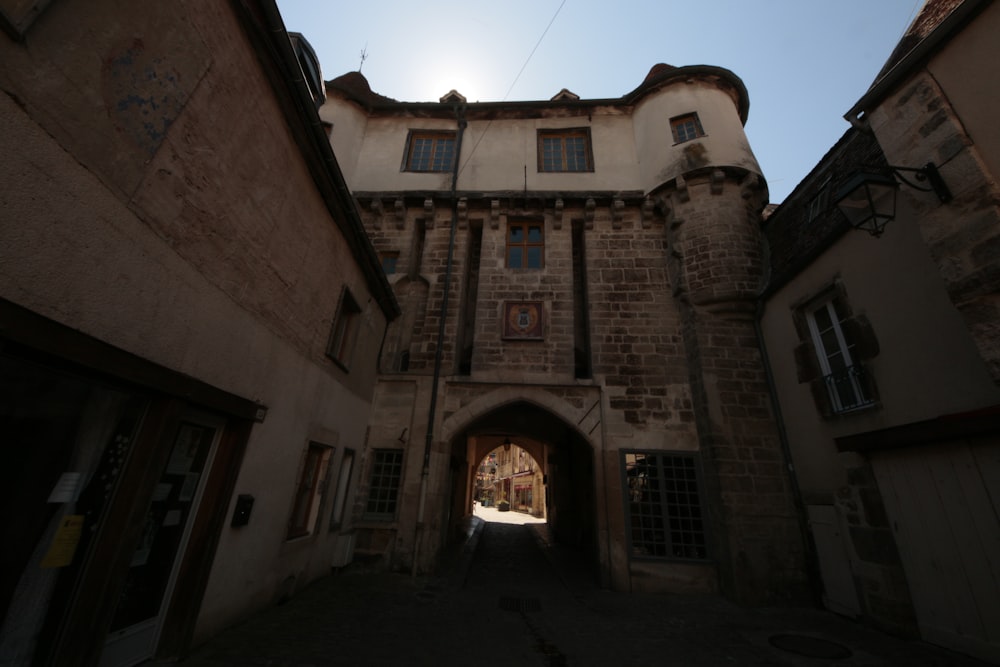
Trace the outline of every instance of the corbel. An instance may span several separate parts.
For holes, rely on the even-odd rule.
[[[678,176],[676,180],[676,186],[678,197],[681,202],[688,202],[690,198],[690,192],[689,194],[687,183],[683,176]]]
[[[655,213],[656,204],[653,199],[646,197],[643,202],[640,209],[641,226],[645,229],[652,227]]]
[[[372,227],[376,230],[381,230],[382,221],[384,214],[384,210],[382,202],[380,198],[374,198],[370,203],[370,209],[374,217],[373,218],[374,222]]]
[[[722,193],[725,180],[725,173],[720,169],[716,169],[712,171],[710,179],[710,192],[717,195]]]
[[[406,210],[404,200],[401,198],[397,198],[394,203],[394,209],[396,220],[396,225],[397,229],[401,230],[405,228]]]
[[[612,229],[621,229],[623,224],[624,212],[625,205],[623,200],[619,199],[613,199],[610,210],[612,221]]]
[[[558,230],[562,228],[564,208],[564,201],[560,198],[555,200],[554,209],[554,229]]]
[[[585,229],[592,231],[596,208],[596,201],[592,198],[588,198],[585,203],[584,213],[585,225]]]
[[[490,205],[490,227],[495,230],[499,228],[500,216],[500,203],[498,199],[492,199]]]
[[[432,198],[428,198],[424,200],[423,207],[425,229],[434,229],[435,214],[434,209],[434,203]]]
[[[461,197],[457,203],[458,223],[458,228],[463,230],[468,228],[468,202],[466,197]]]
[[[747,199],[751,198],[760,188],[759,176],[753,172],[748,172],[740,183],[741,194],[742,198]]]

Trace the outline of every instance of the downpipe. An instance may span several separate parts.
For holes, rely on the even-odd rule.
[[[455,240],[457,231],[458,215],[457,183],[459,172],[462,144],[467,122],[464,116],[464,107],[456,106],[455,111],[458,130],[450,194],[451,198],[451,220],[441,308],[440,312],[431,391],[423,456],[417,518],[414,529],[414,541],[411,571],[413,578],[417,575],[421,543],[425,538],[425,512],[429,478],[431,452],[435,434],[434,429],[441,372],[443,361],[443,345],[445,334],[450,292],[450,284],[453,265]]]

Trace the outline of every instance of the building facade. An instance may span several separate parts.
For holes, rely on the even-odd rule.
[[[583,100],[565,89],[547,102],[469,103],[455,90],[435,103],[402,103],[373,92],[359,72],[327,82],[327,101],[321,110],[334,150],[403,311],[382,345],[365,469],[357,506],[357,556],[394,569],[428,571],[475,498],[477,471],[487,454],[511,439],[535,460],[543,477],[546,515],[556,537],[588,553],[601,582],[620,591],[722,591],[740,601],[759,602],[793,598],[805,587],[802,535],[754,328],[754,309],[764,278],[758,215],[768,201],[766,186],[743,131],[749,100],[741,80],[722,68],[655,66],[639,87],[619,99]]]
[[[798,483],[805,505],[826,607],[898,633],[908,634],[991,661],[1000,661],[1000,395],[998,365],[1000,313],[1000,212],[997,186],[1000,163],[1000,135],[992,119],[1000,106],[996,34],[1000,27],[1000,7],[988,2],[928,0],[872,87],[847,115],[853,126],[765,224],[773,273],[764,297],[761,326]],[[895,192],[895,216],[878,239],[850,228],[835,206],[840,183],[861,167],[890,174],[890,165],[909,181]],[[913,171],[933,162],[951,196],[940,197]]]
[[[352,539],[349,499],[358,483],[380,339],[398,309],[332,155],[316,111],[322,84],[307,45],[289,40],[273,2],[238,3],[0,3],[0,120],[0,422],[4,429],[2,566],[0,660],[4,664],[129,665],[154,656],[168,658],[343,564]]]

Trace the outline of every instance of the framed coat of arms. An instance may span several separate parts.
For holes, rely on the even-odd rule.
[[[529,302],[505,302],[503,314],[503,339],[508,340],[543,340],[543,324],[544,306],[542,301],[531,301]]]

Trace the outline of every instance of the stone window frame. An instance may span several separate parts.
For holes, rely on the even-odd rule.
[[[456,131],[438,130],[419,130],[413,129],[408,132],[404,153],[401,171],[431,173],[438,173],[449,172],[453,169],[456,157],[455,152],[457,141],[457,135]]]
[[[509,269],[516,269],[539,270],[545,268],[545,237],[544,220],[519,219],[508,221],[505,243],[505,267]],[[529,265],[529,253],[530,249],[539,249],[539,258],[537,266]],[[512,265],[512,252],[515,248],[521,250],[521,261],[516,265]],[[517,241],[512,239],[514,229],[524,229],[523,240]],[[538,240],[531,240],[531,231],[535,227],[539,232]]]
[[[537,130],[537,170],[541,173],[582,173],[594,171],[594,164],[590,128],[584,127],[577,128],[543,129]],[[567,144],[580,142],[579,148],[571,153],[567,151]],[[558,166],[556,162],[555,147],[558,147]],[[554,148],[546,151],[546,146]]]
[[[708,515],[700,456],[695,452],[671,450],[631,450],[621,450],[620,468],[622,481],[624,518],[626,523],[627,545],[630,558],[640,560],[709,562],[711,553]],[[639,471],[640,459],[644,462],[652,459],[654,476],[647,474],[646,478],[662,481],[662,489],[639,483],[641,478]]]
[[[361,308],[348,287],[344,286],[341,293],[326,350],[326,355],[345,371],[349,371],[349,364],[358,335],[360,323]]]
[[[706,136],[697,112],[690,112],[679,116],[671,117],[670,122],[671,132],[675,145]]]
[[[847,297],[845,286],[839,279],[834,279],[829,285],[812,295],[792,305],[792,319],[799,341],[793,351],[797,380],[801,384],[808,384],[815,404],[821,416],[828,419],[879,407],[879,395],[870,362],[881,352],[872,324],[864,314],[855,314]],[[827,358],[831,356],[825,348],[815,313],[824,308],[830,317],[831,329],[839,349],[831,352],[842,354],[846,362],[842,368],[832,369]],[[855,400],[848,402],[843,400],[845,396],[853,396]]]
[[[403,474],[404,450],[400,448],[377,448],[372,450],[372,456],[369,473],[369,485],[363,515],[364,520],[385,521],[391,521],[395,520],[399,505],[399,492],[401,487]]]
[[[300,463],[286,535],[286,540],[298,539],[312,534],[317,523],[328,477],[328,470],[335,448],[316,441],[309,441]]]

